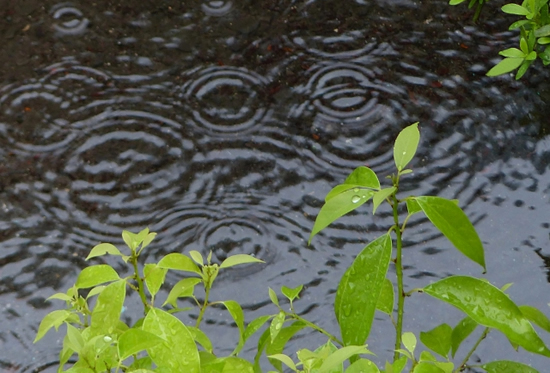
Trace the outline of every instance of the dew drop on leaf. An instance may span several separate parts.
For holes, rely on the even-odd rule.
[[[361,198],[357,195],[354,195],[351,200],[353,204],[354,203],[358,203],[359,202]]]

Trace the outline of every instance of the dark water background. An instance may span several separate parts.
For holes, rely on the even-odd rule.
[[[367,164],[383,177],[392,171],[392,142],[402,127],[420,120],[422,141],[412,175],[403,180],[403,194],[435,194],[458,199],[478,230],[487,250],[488,278],[498,286],[514,282],[509,292],[516,303],[534,305],[550,315],[548,279],[550,216],[548,209],[550,142],[549,72],[537,65],[518,83],[509,76],[488,79],[483,74],[498,61],[497,51],[517,45],[517,34],[505,30],[515,18],[502,15],[499,1],[487,5],[477,26],[465,6],[454,8],[441,1],[327,0],[299,1],[74,1],[0,0],[0,370],[7,372],[55,371],[63,334],[50,332],[42,342],[32,345],[41,317],[62,305],[44,299],[71,286],[90,248],[102,240],[121,244],[121,229],[137,231],[147,226],[160,234],[144,256],[155,261],[167,252],[198,250],[220,261],[230,254],[250,253],[268,263],[222,273],[212,299],[235,299],[244,306],[246,321],[276,310],[269,303],[267,287],[307,285],[296,307],[304,316],[337,334],[332,305],[339,277],[366,243],[386,231],[392,221],[386,208],[373,218],[368,207],[334,224],[307,246],[307,238],[326,193],[358,165]],[[405,263],[408,288],[421,286],[450,274],[482,274],[420,218],[409,224]],[[445,320],[452,325],[460,318],[459,312],[432,302],[427,296],[416,295],[407,302],[406,330],[429,330]],[[473,360],[518,359],[546,372],[549,360],[515,351],[496,331],[478,348]],[[221,355],[231,352],[238,334],[225,310],[211,310],[204,325]],[[380,315],[368,342],[381,359],[389,358],[394,336],[386,319]],[[313,333],[306,333],[290,347],[313,347],[326,341]],[[252,357],[253,342],[243,354]],[[170,274],[170,285],[179,278]],[[129,308],[139,303],[132,297]]]

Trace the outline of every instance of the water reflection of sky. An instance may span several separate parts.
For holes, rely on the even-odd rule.
[[[424,5],[409,2],[317,1],[303,3],[264,1],[257,5],[226,1],[212,1],[111,4],[107,2],[28,2],[26,7],[8,5],[0,75],[0,303],[3,315],[0,325],[0,368],[13,372],[52,371],[61,345],[60,334],[49,333],[45,342],[31,345],[40,319],[57,305],[43,302],[53,292],[66,290],[86,263],[82,259],[91,247],[102,240],[121,244],[121,229],[139,230],[147,226],[160,234],[145,256],[152,261],[170,251],[212,250],[217,261],[236,253],[251,253],[266,260],[267,264],[223,273],[213,296],[237,300],[244,305],[247,320],[275,310],[268,305],[267,287],[307,285],[297,309],[332,332],[337,332],[331,306],[339,277],[365,243],[386,230],[392,219],[385,208],[372,218],[369,207],[338,221],[307,246],[308,235],[325,193],[361,163],[384,175],[392,172],[392,143],[398,131],[406,125],[419,120],[423,140],[413,167],[416,172],[405,180],[403,194],[435,194],[458,199],[477,227],[487,251],[488,277],[498,285],[515,282],[509,292],[519,304],[533,304],[547,313],[548,232],[550,221],[546,213],[548,181],[548,73],[535,66],[520,83],[506,77],[490,79],[483,75],[496,61],[497,51],[515,44],[515,36],[490,8],[479,26],[472,25],[464,9],[450,8],[443,1]],[[411,220],[407,234],[406,275],[412,288],[453,273],[481,274],[420,218]],[[414,296],[408,303],[420,310],[408,316],[410,330],[430,330],[442,316],[456,316],[456,311],[434,306],[421,296]],[[208,317],[207,332],[215,335],[220,353],[230,352],[236,333],[228,316],[214,309]],[[510,358],[507,343],[495,333],[477,352],[483,359]],[[387,325],[381,316],[371,341],[389,343]],[[516,357],[544,370],[543,360],[520,353]],[[316,341],[300,339],[293,348]]]

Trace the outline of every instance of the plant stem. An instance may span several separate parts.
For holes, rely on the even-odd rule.
[[[300,321],[304,323],[309,327],[325,335],[331,340],[337,343],[341,346],[344,346],[343,342],[341,341],[336,337],[315,324],[309,321],[294,313],[287,313],[285,312],[287,316],[287,317]]]
[[[146,316],[150,307],[148,303],[147,304],[147,300],[144,289],[143,281],[139,274],[137,259],[137,255],[133,255],[130,259],[134,269],[134,273],[136,281],[138,285],[138,292],[140,296],[140,298],[144,307],[144,313]]]
[[[205,289],[205,299],[201,307],[201,309],[198,317],[196,323],[195,327],[198,328],[199,328],[201,322],[204,315],[206,309],[208,305],[208,303],[210,288],[208,285]]]
[[[396,197],[397,190],[392,196],[393,205],[392,203],[395,227],[396,241],[396,248],[397,250],[395,263],[397,280],[398,294],[398,304],[396,328],[396,333],[395,350],[401,349],[401,340],[403,320],[405,295],[403,288],[403,278],[402,255],[402,243],[401,230],[399,222],[398,207],[398,201]],[[399,354],[396,350],[394,353],[394,361],[399,358]]]
[[[462,372],[466,367],[466,365],[468,361],[481,342],[485,339],[490,330],[487,326],[482,333],[482,334],[475,344],[465,357],[455,372],[455,373]]]

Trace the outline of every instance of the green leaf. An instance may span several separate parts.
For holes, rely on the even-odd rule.
[[[519,58],[523,58],[525,57],[525,53],[520,50],[516,48],[510,48],[499,52],[499,54],[503,56],[504,57]]]
[[[70,324],[66,322],[67,330],[67,347],[71,348],[74,352],[79,353],[80,353],[81,350],[85,343],[80,330],[79,330]]]
[[[117,345],[118,353],[122,361],[139,352],[155,346],[163,342],[163,339],[156,335],[143,330],[133,328],[126,331],[119,337]]]
[[[72,301],[73,298],[70,296],[64,293],[56,293],[46,299],[47,300],[57,299],[65,301]]]
[[[191,250],[189,253],[191,257],[198,265],[202,266],[204,265],[204,261],[201,253],[195,250]]]
[[[409,215],[412,215],[418,212],[422,211],[422,210],[418,204],[415,199],[407,199],[406,202],[407,210]]]
[[[420,339],[424,345],[433,351],[445,358],[447,358],[452,342],[452,329],[449,325],[444,323],[431,330],[428,332],[420,332]]]
[[[192,335],[194,340],[201,345],[204,349],[206,351],[210,353],[213,353],[213,347],[211,342],[207,335],[201,330],[198,328],[191,326],[187,326],[187,328],[190,332]]]
[[[151,308],[144,319],[142,328],[143,330],[156,335],[165,341],[153,347],[148,348],[147,350],[157,367],[167,369],[172,372],[200,373],[200,365],[198,349],[191,333],[179,319],[160,309],[156,308]]]
[[[236,351],[241,349],[245,342],[244,337],[245,328],[244,327],[244,315],[241,307],[238,302],[231,300],[221,301],[219,303],[223,304],[226,308],[235,322],[239,330],[239,341],[237,346],[234,351]],[[232,355],[236,354],[234,352]]]
[[[158,267],[163,268],[183,271],[190,272],[202,275],[202,273],[195,263],[188,257],[180,253],[172,253],[163,257],[158,263]]]
[[[75,286],[80,289],[85,288],[93,287],[97,285],[118,280],[121,278],[111,266],[104,264],[84,268],[80,273],[77,279]]]
[[[422,351],[420,355],[419,361],[430,362],[434,365],[441,369],[446,373],[453,373],[454,365],[452,362],[447,361],[443,362],[439,361],[428,351]]]
[[[523,315],[529,320],[537,325],[544,330],[550,333],[550,321],[546,315],[536,308],[531,306],[525,305],[520,305],[519,308]]]
[[[244,334],[244,338],[245,342],[257,331],[272,317],[269,315],[264,315],[255,319],[248,324],[245,330]],[[235,352],[238,353],[239,351]]]
[[[273,289],[269,288],[269,291],[268,289],[270,299],[274,305],[275,304],[278,308],[279,307],[279,303],[278,298],[276,293]]]
[[[282,286],[281,290],[282,294],[286,296],[289,300],[291,302],[295,301],[294,300],[294,299],[299,298],[299,294],[303,288],[303,285],[299,285],[298,287],[294,288],[289,288],[285,286]]]
[[[356,188],[345,191],[333,197],[324,204],[317,217],[315,223],[308,241],[308,245],[314,236],[323,229],[339,218],[366,203],[373,196],[374,191]]]
[[[542,37],[537,40],[538,44],[544,45],[549,44],[550,44],[550,37]]]
[[[444,370],[431,363],[425,362],[420,362],[415,368],[412,373],[446,373]]]
[[[522,58],[505,58],[492,68],[488,71],[486,75],[490,77],[495,76],[501,75],[512,71],[519,67],[523,63],[524,59]]]
[[[369,334],[376,308],[383,286],[391,257],[392,243],[389,235],[385,234],[368,244],[359,254],[344,274],[339,284],[334,305],[336,318],[340,326],[344,345],[360,345],[364,344]]]
[[[105,285],[101,285],[93,288],[89,291],[86,297],[86,299],[89,299],[94,296],[99,294],[104,290],[106,286]]]
[[[480,366],[489,373],[539,373],[539,371],[527,365],[517,362],[505,360],[495,361]]]
[[[472,224],[466,215],[459,206],[452,201],[440,197],[422,196],[415,199],[430,221],[442,232],[456,248],[466,256],[483,267],[484,271],[486,270],[484,255],[484,250],[480,239]]]
[[[126,281],[121,280],[109,284],[99,295],[91,316],[91,326],[90,328],[93,336],[109,334],[114,332],[118,323],[126,295]]]
[[[462,3],[466,0],[450,0],[449,3],[449,5],[457,5]]]
[[[386,278],[383,283],[380,295],[377,302],[376,308],[380,311],[390,315],[393,313],[394,299],[395,297],[394,292],[394,288],[392,282]]]
[[[272,354],[274,355],[269,355],[268,358],[273,359],[279,360],[291,369],[297,372],[296,366],[295,364],[289,356],[282,354]]]
[[[176,308],[177,308],[177,298],[182,297],[189,297],[193,296],[194,288],[198,283],[202,282],[202,280],[198,278],[186,278],[181,280],[177,283],[174,286],[171,290],[166,300],[163,305],[169,304]]]
[[[531,23],[531,21],[527,20],[521,20],[513,23],[509,26],[509,30],[514,30],[519,28],[523,26],[525,26]]]
[[[381,203],[388,197],[392,195],[396,190],[396,188],[394,187],[389,187],[391,188],[386,188],[381,190],[374,193],[373,198],[373,215],[375,214],[376,210]]]
[[[228,257],[221,263],[220,268],[226,268],[231,267],[237,265],[251,263],[265,263],[265,262],[261,260],[250,255],[244,254],[237,254],[232,256]]]
[[[411,354],[411,356],[414,356],[415,348],[416,350],[417,340],[415,336],[412,332],[404,332],[402,336],[402,342],[404,346]]]
[[[369,168],[364,166],[358,166],[346,179],[344,184],[350,184],[373,189],[380,189],[380,183],[376,173]]]
[[[531,13],[528,9],[517,4],[506,4],[501,8],[503,12],[510,14],[518,15],[522,15],[527,16],[525,15],[530,15]]]
[[[113,245],[109,243],[102,243],[98,245],[97,245],[93,248],[92,249],[90,253],[86,258],[85,260],[89,260],[91,258],[101,256],[108,254],[119,256],[123,256],[123,254]]]
[[[307,325],[302,322],[298,321],[287,327],[282,328],[275,339],[273,341],[269,338],[270,332],[266,330],[267,334],[267,339],[264,339],[264,343],[267,343],[266,350],[267,355],[277,354],[282,352],[286,344],[292,337]],[[280,370],[281,366],[280,362],[270,360],[271,364],[276,368]],[[262,341],[262,338],[260,338],[258,351],[260,354],[263,347],[259,347]]]
[[[345,371],[345,373],[380,373],[379,369],[377,367],[372,361],[365,359],[359,359],[349,366]]]
[[[507,336],[510,341],[522,347],[528,351],[550,357],[550,352],[521,311],[506,294],[499,289],[485,281],[467,276],[452,276],[434,283],[424,288],[424,292],[456,307],[464,312],[479,324],[499,330]]]
[[[550,24],[547,24],[535,30],[534,33],[537,38],[541,37],[550,36]]]
[[[347,346],[336,350],[326,358],[324,360],[320,368],[320,372],[329,372],[336,367],[341,366],[343,362],[349,359],[350,357],[361,354],[374,354],[364,346]]]
[[[156,264],[149,263],[144,266],[145,283],[150,293],[153,298],[157,293],[164,282],[167,269],[158,267]]]
[[[458,350],[461,344],[477,327],[478,323],[468,316],[467,316],[459,322],[455,327],[452,332],[451,338],[452,350],[452,357],[454,358],[456,353]]]
[[[397,169],[399,172],[403,170],[413,158],[416,152],[419,143],[420,135],[418,128],[418,122],[410,125],[402,130],[397,137],[394,147],[394,159]]]
[[[281,311],[272,320],[269,331],[270,329],[271,342],[273,342],[282,328],[286,317],[285,313]]]

